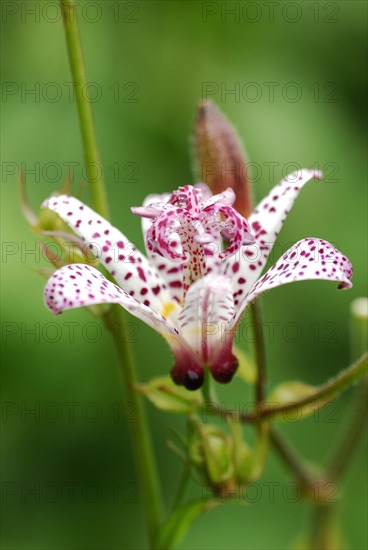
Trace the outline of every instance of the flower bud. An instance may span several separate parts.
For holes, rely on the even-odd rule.
[[[58,215],[52,211],[48,209],[41,209],[38,218],[38,229],[41,231],[60,231],[63,227],[64,224]]]
[[[28,198],[26,184],[26,179],[24,173],[19,173],[18,186],[20,207],[24,217],[30,225],[37,233],[44,230],[50,230],[57,231],[61,229],[63,225],[63,222],[57,214],[48,209],[43,209],[37,214],[33,209]]]
[[[198,472],[205,481],[210,483],[215,493],[222,492],[224,484],[232,482],[234,471],[232,447],[232,441],[228,434],[214,425],[202,425],[196,418],[192,418],[191,422],[193,430],[193,435],[189,449],[189,454],[191,461],[196,468]]]
[[[235,130],[228,120],[210,100],[200,103],[197,115],[194,137],[194,157],[197,175],[197,179],[206,183],[214,194],[219,194],[229,187],[235,192],[236,196],[234,207],[242,216],[247,217],[251,211],[251,192],[245,156],[238,136]]]
[[[244,432],[242,424],[237,420],[232,420],[228,419],[231,431],[233,443],[233,459],[235,470],[235,475],[236,483],[242,486],[259,478],[262,472],[262,464],[256,452],[250,448],[244,439]]]
[[[231,440],[227,435],[215,426],[208,426],[203,429],[203,438],[202,442],[204,455],[205,459],[206,467],[210,481],[216,484],[225,482],[231,478],[233,474],[233,470],[231,446]]]

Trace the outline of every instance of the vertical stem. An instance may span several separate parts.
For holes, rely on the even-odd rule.
[[[255,301],[251,306],[251,314],[254,325],[255,343],[255,350],[257,369],[257,381],[255,389],[256,407],[257,413],[261,410],[265,402],[266,390],[266,361],[265,346],[263,337],[262,322],[262,315],[259,301]],[[269,425],[267,419],[265,420],[259,420],[257,427],[257,450],[262,467],[266,458],[269,433]]]
[[[330,503],[323,504],[317,503],[314,507],[314,519],[312,527],[311,540],[312,549],[313,548],[320,550],[330,550],[333,548],[331,539],[332,533],[332,523],[336,506],[334,506]]]
[[[362,382],[361,386],[355,389],[355,397],[354,409],[351,420],[347,428],[345,428],[345,434],[338,449],[335,453],[334,457],[329,467],[329,475],[330,479],[335,480],[341,478],[345,471],[355,451],[366,423],[367,417],[368,378],[367,375]]]
[[[259,301],[255,301],[251,306],[251,312],[252,318],[255,328],[255,346],[257,369],[256,400],[258,407],[262,406],[265,400],[266,386],[266,364],[265,347],[263,338],[262,323],[262,315]]]
[[[157,534],[161,519],[161,498],[156,467],[143,400],[139,393],[133,389],[137,381],[137,376],[131,349],[125,340],[123,332],[124,322],[124,312],[120,306],[113,306],[112,310],[113,320],[113,327],[110,320],[105,319],[106,325],[115,337],[115,341],[123,378],[125,383],[127,400],[132,404],[139,420],[131,426],[132,441],[141,493],[143,497],[149,533],[150,547],[154,548]],[[85,72],[74,0],[60,0],[70,63],[73,80],[75,84],[79,120],[81,131],[84,155],[86,165],[91,164],[97,167],[100,172],[101,167],[90,104],[88,102],[83,93],[87,83]],[[102,179],[89,178],[88,182],[91,194],[93,208],[104,217],[108,218],[108,207],[104,184]],[[117,337],[115,327],[119,328]]]
[[[142,495],[146,514],[151,548],[155,548],[155,541],[161,520],[162,512],[161,494],[150,434],[149,435],[147,416],[142,396],[133,388],[138,382],[133,360],[131,347],[126,344],[124,330],[124,312],[120,306],[113,306],[114,321],[119,329],[113,333],[124,383],[127,401],[133,405],[133,409],[137,417],[137,422],[131,424],[131,435],[138,476],[140,483],[139,491]]]
[[[105,190],[102,176],[96,178],[96,174],[102,173],[102,169],[98,151],[90,102],[86,96],[86,86],[88,84],[85,71],[78,24],[77,15],[74,3],[74,0],[60,0],[70,65],[74,85],[82,139],[85,164],[88,183],[90,189],[92,206],[100,214],[107,219],[109,214]]]
[[[191,467],[189,462],[184,464],[179,484],[177,491],[172,508],[172,511],[174,511],[182,504],[188,484],[190,476],[191,471]]]
[[[211,382],[211,377],[210,372],[208,367],[204,367],[204,379],[203,384],[201,389],[205,405],[206,404],[216,404],[216,397],[214,389]]]
[[[316,481],[316,477],[301,460],[299,457],[286,441],[273,426],[270,430],[270,440],[274,448],[282,459],[285,464],[289,467],[302,487],[307,489],[311,489]]]
[[[354,409],[351,418],[339,447],[335,454],[333,459],[330,464],[329,469],[331,479],[337,479],[342,477],[353,455],[359,441],[362,432],[366,424],[367,416],[368,380],[367,374],[361,385],[355,390],[354,401]],[[351,305],[351,349],[352,359],[357,360],[362,353],[367,359],[368,341],[368,320],[367,313],[368,307],[368,298],[356,298]]]

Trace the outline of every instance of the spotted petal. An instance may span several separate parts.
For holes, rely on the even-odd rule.
[[[198,183],[193,186],[200,191],[202,198],[203,202],[207,204],[213,195],[213,194],[209,187],[206,183],[202,182]]]
[[[212,223],[211,216],[219,216],[226,221],[219,222],[223,227],[221,234],[226,240],[230,241],[230,244],[228,248],[219,254],[220,259],[231,256],[236,252],[239,251],[242,246],[254,243],[254,237],[250,232],[250,228],[248,222],[234,209],[230,205],[214,203],[213,205],[207,206],[203,209],[203,213],[210,216],[210,220],[205,220],[210,229]]]
[[[338,250],[331,244],[321,239],[313,238],[308,238],[300,241],[292,247],[259,279],[245,299],[239,305],[234,322],[237,322],[247,305],[262,293],[272,288],[293,282],[305,280],[329,280],[339,282],[339,289],[351,288],[352,284],[350,280],[352,276],[352,267],[350,261]]]
[[[234,190],[230,188],[227,188],[222,192],[216,195],[211,195],[205,203],[204,207],[206,208],[213,205],[217,203],[220,203],[231,206],[233,205],[236,199],[236,196]],[[202,184],[197,184],[200,185]]]
[[[133,315],[142,320],[166,338],[172,344],[180,344],[178,332],[163,316],[149,307],[141,303],[116,285],[106,279],[101,272],[86,264],[70,264],[56,271],[49,280],[45,288],[45,302],[47,306],[54,314],[58,314],[65,310],[105,303],[114,303],[119,304]]]
[[[151,306],[158,311],[163,311],[167,309],[167,305],[170,301],[170,297],[167,292],[166,284],[156,271],[150,267],[147,260],[123,234],[95,212],[75,198],[70,196],[60,195],[62,196],[51,197],[44,202],[43,206],[57,213],[86,244],[86,250],[91,250],[126,292],[147,306]],[[174,303],[172,309],[176,308]]]
[[[168,258],[152,251],[148,245],[146,240],[147,234],[152,225],[152,220],[146,217],[142,217],[142,228],[146,250],[148,256],[152,265],[156,267],[167,286],[169,292],[172,299],[181,304],[183,300],[183,266],[177,263],[172,261]],[[143,209],[147,209],[149,205],[156,203],[167,203],[171,195],[168,193],[158,195],[152,195],[147,196],[143,203]],[[180,237],[176,234],[171,234],[171,241],[175,242],[175,246],[177,250],[181,249]]]
[[[139,210],[139,208],[143,211],[147,211],[149,209],[150,205],[154,205],[156,203],[163,204],[167,203],[171,195],[168,193],[164,193],[162,194],[150,194],[144,199],[142,207],[138,207],[137,207],[132,210]],[[144,236],[145,236],[148,230],[152,224],[152,220],[147,216],[142,216],[142,228]],[[142,215],[139,213],[138,211],[138,215]],[[148,253],[148,248],[147,251]]]
[[[166,283],[168,290],[172,299],[181,304],[183,303],[183,282],[184,276],[183,269],[183,265],[171,260],[167,257],[153,251],[152,247],[147,245],[147,235],[152,226],[152,219],[146,215],[141,214],[147,211],[156,204],[167,204],[171,196],[170,192],[163,194],[151,194],[146,197],[141,208],[132,208],[133,212],[141,216],[142,220],[142,228],[146,250],[148,256],[151,264],[155,266]],[[216,241],[214,237],[208,245],[203,246],[203,250],[206,260],[206,273],[217,270],[220,263],[218,257],[221,247],[220,241]],[[199,190],[206,205],[209,206],[214,202],[219,202],[219,201],[231,203],[234,199],[232,190],[227,190],[222,194],[217,196],[215,201],[211,201],[212,195],[207,185],[203,183],[199,183],[194,186],[195,190]],[[182,247],[179,235],[176,233],[171,233],[170,240],[175,251],[182,251]]]
[[[192,349],[196,350],[200,358],[202,363],[210,363],[215,352],[222,340],[223,332],[223,327],[227,325],[234,315],[234,308],[231,283],[227,277],[213,275],[209,275],[198,280],[192,284],[186,296],[183,310],[180,314],[178,320],[182,336],[188,343]]]
[[[251,230],[256,239],[256,243],[246,247],[242,247],[239,252],[228,258],[222,265],[222,273],[233,277],[234,295],[235,303],[239,302],[249,291],[262,272],[280,230],[294,202],[303,186],[313,178],[318,179],[322,177],[321,172],[304,169],[289,175],[273,188],[271,192],[260,202],[248,219]]]

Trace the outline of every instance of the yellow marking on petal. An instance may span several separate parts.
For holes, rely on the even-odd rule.
[[[167,319],[171,312],[172,313],[176,308],[176,304],[173,302],[169,302],[164,305],[161,313],[164,318]]]
[[[179,346],[180,344],[180,340],[178,336],[169,333],[165,333],[164,336],[164,337],[169,345],[172,347]]]
[[[193,326],[186,327],[182,330],[185,331],[187,335],[201,335],[202,333],[202,327],[197,325]]]

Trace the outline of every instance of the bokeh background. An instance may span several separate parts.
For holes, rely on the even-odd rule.
[[[137,1],[129,2],[80,0],[78,9],[93,108],[113,222],[141,246],[140,221],[130,213],[130,205],[139,205],[148,193],[166,191],[193,181],[189,140],[198,100],[212,98],[234,123],[244,141],[253,169],[254,193],[258,200],[280,179],[288,164],[325,169],[326,181],[309,183],[296,203],[280,235],[277,253],[305,236],[320,236],[336,244],[354,264],[354,289],[340,293],[332,283],[309,282],[279,288],[263,298],[264,319],[274,328],[274,338],[266,337],[271,386],[289,378],[318,385],[350,363],[349,307],[354,298],[366,294],[366,70],[367,6],[365,2],[276,2],[272,8],[265,2]],[[67,176],[69,163],[75,163],[73,190],[88,201],[88,192],[83,184],[83,158],[62,25],[56,2],[2,2],[2,234],[3,238],[2,277],[3,498],[2,543],[4,549],[90,550],[144,548],[146,543],[141,502],[132,460],[129,429],[134,417],[123,400],[112,342],[89,313],[79,309],[54,319],[43,304],[44,279],[34,271],[47,265],[18,205],[16,170],[26,169],[29,197],[36,211],[43,199],[59,188]],[[262,496],[250,506],[223,505],[194,523],[180,549],[285,549],[304,532],[313,512],[303,500],[293,504],[281,491],[292,479],[271,452],[260,486]],[[324,462],[337,445],[347,420],[353,392],[348,390],[327,413],[283,426],[283,430],[308,459]],[[366,441],[362,441],[341,488],[340,524],[351,549],[362,550],[367,547],[366,516]],[[166,446],[170,426],[184,430],[183,418],[165,416],[147,404],[166,504],[172,503],[181,470],[179,461]],[[128,329],[143,381],[168,371],[173,360],[163,341],[143,324],[131,318]],[[244,404],[253,397],[236,383],[218,391],[227,404]],[[277,483],[273,503],[264,482]],[[201,495],[201,489],[193,483],[188,494]],[[249,346],[242,336],[240,346]]]

